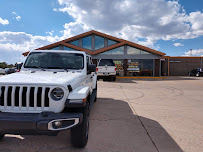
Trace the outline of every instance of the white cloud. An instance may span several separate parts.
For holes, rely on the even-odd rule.
[[[12,15],[13,13],[16,17],[14,18],[18,21],[22,20],[21,19],[21,18],[16,12],[12,12]]]
[[[199,56],[203,55],[203,49],[195,49],[197,50],[193,50],[191,51],[185,52],[185,56],[192,56],[190,55],[195,56]]]
[[[5,19],[2,19],[0,16],[0,24],[5,25],[9,24],[9,21]]]
[[[184,44],[178,43],[174,43],[173,45],[177,47],[180,46],[184,46]]]
[[[93,29],[126,39],[132,41],[152,47],[157,40],[192,39],[197,37],[203,34],[203,13],[199,12],[194,12],[187,14],[180,4],[176,1],[154,0],[98,0],[94,1],[94,3],[90,0],[57,0],[61,6],[57,11],[65,12],[72,16],[76,20],[67,28],[65,28],[64,33],[66,35],[71,33],[71,36],[78,34],[78,31],[84,32],[89,29]],[[147,41],[141,42],[136,40],[139,38],[146,38]],[[66,27],[70,24],[67,22]],[[74,24],[76,26],[70,26]]]
[[[57,36],[35,36],[21,32],[17,32],[3,31],[5,32],[0,32],[0,58],[5,61],[9,63],[14,63],[18,61],[19,61],[19,56],[20,54],[20,58],[23,59],[22,53],[38,48],[55,42],[59,40],[59,37]]]
[[[53,8],[53,11],[57,12],[59,10],[57,8]]]
[[[199,35],[203,35],[203,13],[202,13],[199,11],[195,12],[191,12],[189,15],[188,17],[187,15],[187,19],[191,24],[192,29],[194,33],[194,34]]]
[[[50,34],[48,35],[53,36],[54,30],[46,32],[46,34]]]
[[[77,21],[75,22],[66,23],[64,26],[64,30],[63,30],[60,32],[64,35],[60,38],[62,40],[73,36],[76,35],[83,33],[84,31],[88,31],[94,28],[89,27],[84,24],[80,23]]]

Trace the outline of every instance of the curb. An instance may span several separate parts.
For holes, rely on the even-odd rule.
[[[165,79],[165,77],[135,77],[137,76],[133,77],[129,77],[128,76],[124,77],[117,77],[115,78],[122,79]]]

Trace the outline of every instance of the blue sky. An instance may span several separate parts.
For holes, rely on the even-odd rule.
[[[13,63],[24,60],[24,57],[20,55],[24,52],[76,35],[93,29],[102,32],[131,41],[164,52],[170,56],[175,56],[190,55],[189,49],[193,49],[192,54],[194,56],[203,55],[203,48],[202,44],[203,38],[203,0],[175,0],[173,1],[163,0],[100,0],[96,1],[92,0],[37,0],[33,1],[23,0],[1,0],[0,5],[0,62],[4,62]]]
[[[203,48],[203,43],[202,45],[203,40],[203,36],[198,37],[193,39],[183,40],[180,39],[175,41],[176,43],[180,43],[184,45],[185,46],[180,47],[176,47],[172,44],[174,44],[174,41],[166,41],[161,40],[156,43],[156,44],[160,46],[160,48],[159,50],[164,52],[168,55],[173,56],[179,56],[184,55],[184,53],[191,49],[199,50]],[[199,11],[203,12],[203,1],[201,0],[192,0],[194,1],[188,0],[180,0],[178,1],[185,10],[187,13]],[[202,54],[203,56],[203,53]]]
[[[24,0],[1,0],[0,4],[0,18],[4,18],[9,20],[10,24],[6,26],[1,26],[0,29],[2,31],[23,32],[25,32],[34,35],[40,35],[44,36],[47,35],[46,31],[51,31],[53,30],[57,32],[59,32],[55,34],[60,34],[60,32],[63,28],[63,25],[67,22],[73,21],[72,17],[67,15],[67,14],[59,12],[55,12],[54,13],[53,8],[60,6],[56,0],[37,0],[30,2],[32,1]],[[20,21],[15,20],[15,15],[11,12],[15,12],[21,17]]]

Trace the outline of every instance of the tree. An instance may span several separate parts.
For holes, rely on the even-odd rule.
[[[4,68],[2,69],[9,68],[13,68],[15,66],[12,64],[8,64],[5,62],[0,62],[0,68]]]

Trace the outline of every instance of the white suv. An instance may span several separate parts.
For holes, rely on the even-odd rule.
[[[71,129],[72,144],[76,147],[84,147],[86,144],[88,139],[89,117],[90,110],[97,97],[97,84],[96,65],[92,64],[90,55],[81,51],[47,50],[35,50],[30,52],[19,73],[4,76],[0,78],[0,141],[4,136],[6,134],[42,134],[55,135],[60,131],[68,129]]]

